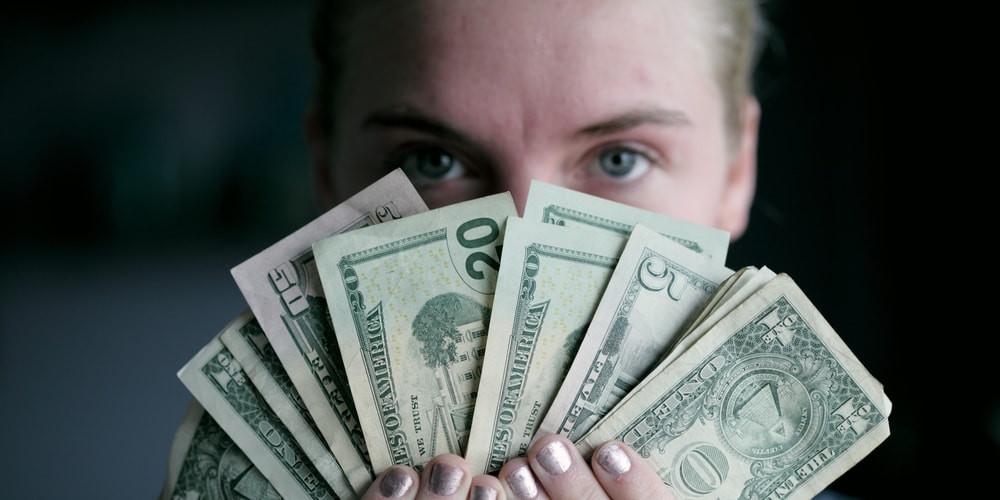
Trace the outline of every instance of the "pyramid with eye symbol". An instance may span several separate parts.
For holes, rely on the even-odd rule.
[[[778,392],[774,384],[768,383],[758,389],[748,400],[738,412],[739,417],[746,423],[751,422],[779,437],[785,435]]]

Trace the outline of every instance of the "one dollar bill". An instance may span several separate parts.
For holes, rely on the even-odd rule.
[[[159,500],[183,500],[194,499],[221,500],[239,498],[249,498],[263,500],[282,500],[281,496],[227,434],[196,400],[192,399],[181,424],[176,432],[171,447],[167,475]]]
[[[357,494],[344,473],[332,451],[327,447],[313,421],[256,319],[249,309],[241,313],[235,323],[220,334],[219,339],[235,358],[267,404],[281,421],[317,470],[339,498],[345,500],[357,498]]]
[[[232,269],[233,276],[314,421],[356,491],[364,491],[374,478],[362,432],[350,394],[350,390],[331,323],[323,290],[317,274],[311,245],[318,239],[426,211],[426,206],[406,176],[397,169],[278,242]]]
[[[216,334],[178,373],[178,377],[203,407],[246,455],[261,473],[284,498],[337,499],[332,489],[308,458],[295,439],[254,386],[240,365]],[[243,322],[237,317],[225,329],[237,327]]]
[[[611,412],[576,443],[582,454],[589,455],[598,444],[610,439],[619,439],[646,458],[680,499],[706,498],[811,499],[888,437],[889,401],[877,380],[867,371],[787,274],[779,274],[706,332],[696,343],[672,362],[653,373],[623,399]]]

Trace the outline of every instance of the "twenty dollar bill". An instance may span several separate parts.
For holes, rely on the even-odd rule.
[[[485,370],[480,383],[466,458],[474,473],[495,472],[509,459],[525,453],[545,412],[563,380],[626,241],[623,237],[529,221],[510,217],[504,239],[504,248],[486,347]]]
[[[431,457],[444,453],[463,454],[473,412],[496,282],[505,222],[517,213],[509,192],[455,204],[406,218],[322,239],[313,245],[316,262],[373,468],[380,471],[396,463],[421,468]]]
[[[628,237],[636,224],[642,224],[667,237],[696,253],[703,254],[719,263],[725,263],[731,234],[723,230],[685,221],[560,186],[533,180],[530,186],[523,217],[529,220],[570,227],[579,227]]]

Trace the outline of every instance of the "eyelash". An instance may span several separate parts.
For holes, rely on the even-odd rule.
[[[421,165],[406,165],[413,160],[419,161],[428,158],[428,155],[447,155],[450,159],[451,164],[461,167],[459,174],[467,172],[470,164],[459,154],[454,153],[451,149],[433,143],[417,142],[411,142],[400,145],[390,152],[385,161],[387,170],[400,168],[409,176],[414,183],[431,184],[445,180],[449,180],[457,176],[452,167],[445,171],[443,176],[436,178],[429,176],[424,172],[416,171]]]
[[[392,170],[398,168],[403,169],[415,184],[428,186],[470,175],[475,175],[476,163],[467,159],[466,155],[457,153],[451,148],[431,142],[408,142],[400,145],[390,152],[385,161],[386,170]],[[610,182],[627,183],[641,177],[648,171],[661,163],[657,154],[646,147],[632,143],[615,142],[608,144],[603,144],[593,149],[583,157],[583,167],[588,175],[594,175]],[[629,169],[623,176],[617,177],[603,169],[600,162],[610,154],[619,155],[625,154],[634,155],[637,162],[644,162],[641,166]],[[449,164],[441,176],[427,175],[426,171],[417,170],[426,164],[407,165],[412,161],[419,161],[434,157],[432,155],[447,155]]]
[[[630,182],[641,177],[652,168],[660,164],[658,156],[648,148],[631,143],[617,143],[603,144],[594,149],[592,153],[586,156],[586,167],[588,171],[613,182]],[[634,155],[636,161],[644,162],[644,166],[632,168],[622,176],[617,177],[606,171],[602,170],[600,163],[606,155],[619,155],[625,154]]]

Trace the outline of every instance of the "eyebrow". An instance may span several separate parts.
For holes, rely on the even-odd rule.
[[[397,128],[406,128],[458,142],[471,142],[468,137],[444,123],[429,116],[410,106],[400,105],[374,111],[365,117],[362,123],[362,128],[376,127]]]
[[[362,123],[362,128],[376,127],[397,128],[406,128],[458,142],[471,142],[469,137],[441,121],[435,119],[410,106],[404,105],[397,105],[374,111],[365,117]],[[654,106],[636,108],[599,122],[581,128],[573,135],[577,137],[597,137],[616,133],[647,124],[671,126],[680,125],[690,125],[692,122],[684,112]]]
[[[656,107],[640,107],[625,112],[603,121],[579,129],[574,135],[578,137],[590,137],[608,135],[627,130],[643,125],[648,124],[671,126],[680,125],[692,125],[691,119],[681,111]]]

